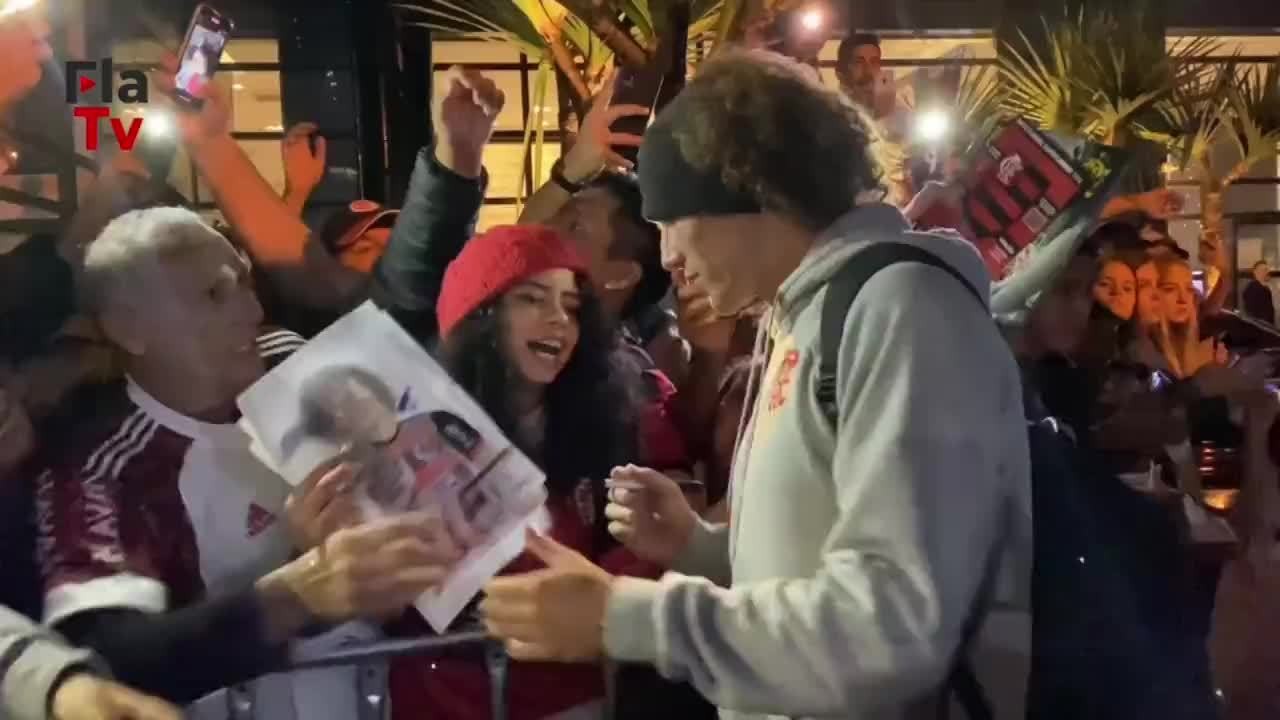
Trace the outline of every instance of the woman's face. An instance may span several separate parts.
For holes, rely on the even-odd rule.
[[[387,408],[374,392],[358,381],[348,378],[337,397],[333,410],[335,422],[344,439],[354,440],[376,444],[388,442],[395,437],[398,426],[397,416],[393,409]]]
[[[1192,281],[1192,272],[1189,266],[1183,263],[1168,264],[1161,272],[1159,282],[1160,310],[1165,320],[1172,324],[1183,325],[1192,321],[1195,317],[1196,295]]]
[[[578,315],[581,302],[578,282],[574,273],[567,269],[552,269],[533,276],[509,290],[501,299],[500,305],[503,316],[503,348],[508,360],[518,371],[524,380],[535,385],[550,385],[569,362],[578,342],[580,331]]]
[[[1072,261],[1055,286],[1044,295],[1032,310],[1028,323],[1028,329],[1032,342],[1043,351],[1065,355],[1072,355],[1081,343],[1086,332],[1093,303],[1092,289],[1096,278],[1095,261],[1087,257],[1076,257]]]
[[[1093,296],[1098,303],[1106,307],[1115,315],[1121,319],[1128,320],[1132,318],[1136,300],[1136,279],[1132,270],[1124,263],[1117,261],[1110,261],[1104,265],[1093,287]]]
[[[1135,273],[1137,282],[1136,301],[1136,310],[1139,323],[1143,327],[1151,327],[1159,324],[1161,318],[1159,284],[1159,271],[1154,262],[1147,262],[1139,267]]]

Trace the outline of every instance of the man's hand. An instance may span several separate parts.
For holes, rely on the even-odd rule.
[[[285,177],[285,196],[300,198],[304,201],[324,179],[327,165],[327,144],[325,138],[318,134],[318,127],[315,123],[303,122],[295,125],[288,130],[282,142],[282,158]],[[311,137],[315,137],[315,148],[313,153],[311,146]]]
[[[497,118],[505,103],[505,95],[494,82],[476,71],[455,66],[445,73],[437,99],[434,117],[436,121],[436,158],[442,166],[466,178],[479,178],[482,171],[483,150],[492,135]]]
[[[268,594],[283,589],[299,602],[310,618],[332,623],[342,622],[355,618],[381,618],[403,610],[424,592],[439,584],[446,578],[462,555],[438,516],[410,514],[337,531],[316,548],[259,581],[259,588]]]
[[[621,118],[649,116],[650,109],[639,105],[611,105],[615,85],[611,79],[605,82],[604,88],[595,98],[581,125],[576,142],[565,157],[564,174],[569,181],[579,183],[589,180],[607,168],[630,170],[634,164],[616,152],[614,148],[622,146],[639,147],[644,139],[636,135],[612,132],[612,125]]]
[[[52,716],[54,720],[181,720],[182,714],[177,708],[159,699],[142,694],[121,685],[84,673],[78,673],[64,680],[55,690],[51,703]]]
[[[232,122],[230,96],[225,86],[216,82],[208,82],[196,95],[202,102],[199,108],[173,99],[176,87],[175,77],[180,65],[177,56],[167,52],[160,62],[161,70],[152,77],[152,84],[171,100],[175,110],[175,120],[181,138],[190,149],[199,149],[211,141],[228,137]]]
[[[688,341],[695,351],[719,353],[728,352],[736,325],[736,318],[721,316],[712,306],[709,298],[685,283],[676,283],[677,319],[681,336]]]
[[[480,607],[486,627],[490,634],[504,641],[508,653],[513,659],[570,662],[585,662],[597,660],[603,655],[603,624],[613,582],[612,576],[575,551],[530,530],[525,548],[547,565],[546,569],[520,575],[495,578],[485,589],[486,596]]]
[[[319,546],[340,529],[356,526],[362,518],[353,495],[353,490],[358,474],[358,468],[350,463],[326,463],[319,468],[291,494],[285,504],[285,518],[296,548],[303,553]]]
[[[1181,193],[1169,188],[1159,188],[1133,196],[1134,202],[1137,208],[1149,218],[1157,220],[1168,220],[1183,211],[1184,199]]]
[[[606,508],[610,533],[639,557],[668,569],[687,546],[699,518],[680,486],[673,480],[653,470],[631,466],[614,468],[610,478],[610,501]]]

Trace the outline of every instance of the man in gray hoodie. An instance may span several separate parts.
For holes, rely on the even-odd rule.
[[[163,701],[146,696],[104,679],[105,668],[90,652],[69,647],[50,631],[33,623],[23,616],[0,605],[0,718],[14,720],[178,720],[180,712]]]
[[[765,367],[738,445],[731,489],[731,522],[723,528],[698,521],[670,480],[650,471],[623,467],[613,473],[612,532],[640,555],[675,569],[659,581],[612,577],[543,537],[529,537],[530,548],[549,569],[491,583],[485,605],[488,625],[518,658],[572,660],[606,655],[619,661],[652,663],[667,676],[688,681],[722,708],[722,717],[935,718],[953,670],[963,654],[983,669],[1026,651],[1030,631],[1026,619],[1030,580],[1030,468],[1017,367],[986,309],[988,277],[977,252],[955,235],[912,233],[897,209],[868,200],[882,180],[870,123],[859,111],[778,56],[748,52],[709,62],[648,129],[639,163],[646,215],[662,226],[664,262],[678,280],[706,293],[717,310],[728,316],[763,300],[772,302],[757,345]],[[862,252],[881,243],[901,243],[932,252],[945,267],[911,262],[892,265],[871,276],[847,312],[838,354],[836,422],[832,425],[817,398],[821,316],[829,281]],[[1025,678],[1006,664],[998,671],[1015,699]],[[998,700],[996,716],[1009,718],[1020,710]]]

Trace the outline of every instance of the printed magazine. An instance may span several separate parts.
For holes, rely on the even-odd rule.
[[[439,516],[466,554],[440,588],[426,594],[414,605],[437,632],[444,632],[486,582],[523,551],[525,527],[543,521],[546,479],[538,467],[512,445],[490,418],[391,317],[367,302],[325,330],[238,398],[243,426],[253,439],[254,452],[294,487],[342,456],[360,467],[355,495],[367,520],[419,511]]]

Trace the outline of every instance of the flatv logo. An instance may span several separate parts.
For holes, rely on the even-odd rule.
[[[103,119],[109,120],[112,131],[121,149],[131,152],[140,136],[144,121],[142,117],[131,117],[127,129],[123,118],[111,116],[111,105],[115,100],[128,105],[149,103],[149,81],[145,71],[130,69],[118,73],[120,82],[117,89],[117,77],[110,57],[97,61],[70,61],[65,64],[65,101],[73,107],[73,116],[84,121],[85,150],[91,151],[98,150],[100,124]],[[85,96],[96,89],[98,93],[93,104],[79,104],[87,100]]]

